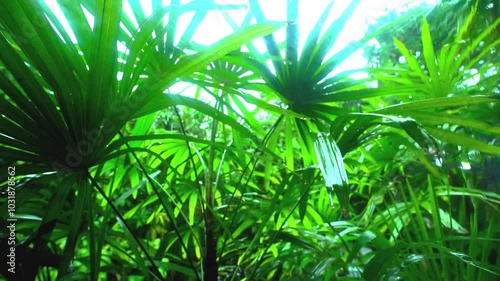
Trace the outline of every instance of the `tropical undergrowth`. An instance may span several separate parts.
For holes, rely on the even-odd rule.
[[[2,168],[16,167],[14,180],[2,173],[2,210],[9,206],[8,190],[15,190],[16,246],[16,276],[2,266],[2,274],[10,280],[42,280],[384,280],[494,280],[500,275],[499,250],[499,182],[494,180],[499,163],[499,110],[497,41],[489,37],[500,25],[498,18],[482,29],[476,28],[477,6],[465,11],[456,32],[438,49],[428,20],[419,13],[420,43],[416,48],[395,37],[393,43],[406,63],[343,71],[338,66],[377,35],[391,33],[409,18],[403,18],[352,42],[332,55],[329,51],[361,1],[351,1],[337,19],[329,20],[336,1],[326,6],[303,46],[299,46],[299,1],[288,1],[286,22],[267,22],[261,3],[251,0],[242,5],[173,0],[165,7],[161,1],[152,1],[153,14],[148,15],[138,1],[57,1],[76,39],[44,2],[16,1],[1,3],[11,12],[0,18],[0,131]],[[210,11],[220,12],[235,32],[209,47],[192,43],[192,37]],[[245,16],[239,23],[222,11],[246,8]],[[2,229],[2,252],[4,258],[11,251]],[[180,28],[180,16],[191,15],[187,28]],[[351,73],[367,72],[367,79],[353,79]],[[2,228],[6,229],[8,212],[2,212]],[[272,32],[285,32],[283,43]],[[257,37],[265,43],[263,48],[256,46]],[[132,8],[132,15],[123,9],[125,4]]]

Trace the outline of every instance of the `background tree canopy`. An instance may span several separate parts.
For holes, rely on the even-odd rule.
[[[444,1],[436,6],[424,5],[404,10],[391,10],[369,26],[365,35],[342,45],[342,33],[363,6],[363,0],[329,1],[317,6],[318,16],[311,30],[302,33],[301,8],[305,0],[282,1],[286,22],[271,18],[263,1],[151,0],[147,5],[137,0],[58,0],[49,6],[44,0],[0,1],[3,14],[0,18],[0,214],[1,274],[8,280],[469,280],[497,280],[500,275],[499,247],[500,175],[500,94],[499,83],[500,7],[497,1]],[[210,46],[195,42],[195,34],[206,30],[206,20],[216,12],[233,31]],[[361,50],[369,64],[359,70],[343,67]]]

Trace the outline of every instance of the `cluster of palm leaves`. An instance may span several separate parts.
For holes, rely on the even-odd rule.
[[[405,19],[387,25],[334,53],[330,52],[361,0],[352,0],[338,18],[328,21],[338,1],[329,2],[303,45],[299,47],[299,0],[287,1],[287,22],[267,21],[261,3],[251,0],[244,5],[198,0],[151,1],[151,15],[139,0],[56,1],[63,17],[43,1],[2,1],[5,12],[0,21],[0,158],[3,167],[16,166],[16,276],[1,268],[6,278],[29,280],[143,280],[398,280],[491,280],[500,276],[500,264],[497,260],[500,228],[494,223],[498,218],[500,198],[497,187],[490,187],[485,166],[498,160],[500,127],[488,118],[500,112],[496,81],[500,78],[494,54],[500,39],[489,40],[500,25],[499,18],[479,32],[469,33],[478,15],[475,5],[466,15],[453,35],[437,50],[426,18],[422,18],[419,56],[396,37],[393,42],[407,63],[390,68],[381,67],[339,71],[339,65],[371,39],[392,30]],[[235,32],[209,46],[193,43],[193,37],[208,15],[218,13]],[[246,16],[238,23],[225,11],[242,10]],[[7,255],[6,235],[1,232],[2,257]],[[352,79],[355,72],[368,72],[368,79]],[[285,42],[278,42],[272,32],[285,32]],[[0,178],[2,191],[8,184],[6,172]],[[8,202],[5,195],[0,200],[5,210]],[[255,39],[264,40],[264,48],[259,48]]]

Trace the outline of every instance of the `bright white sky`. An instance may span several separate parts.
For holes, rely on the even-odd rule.
[[[351,41],[362,38],[366,31],[368,23],[374,22],[389,10],[400,10],[405,6],[418,6],[423,3],[436,4],[440,0],[362,0],[349,21],[344,28],[337,41],[330,52],[332,54],[341,49]],[[247,9],[243,8],[241,10],[221,11],[210,11],[193,36],[193,41],[200,44],[209,45],[234,32],[226,20],[223,13],[227,13],[239,26],[247,14]],[[332,0],[299,0],[299,53],[309,33],[328,4]],[[286,0],[258,0],[267,20],[286,21]],[[334,71],[339,72],[351,69],[357,69],[365,67],[367,62],[363,55],[362,50],[358,50]],[[350,2],[349,0],[336,0],[325,26],[329,26],[332,21],[340,15]],[[180,37],[190,21],[193,13],[188,13],[180,16],[180,31],[176,34]],[[173,93],[183,93],[189,95],[190,90],[186,92],[186,83],[180,82],[168,89]],[[57,0],[44,0],[58,17],[63,14],[57,5]],[[247,4],[247,0],[214,0],[219,4]],[[147,16],[151,13],[151,0],[141,0]],[[274,33],[278,42],[285,40],[285,29]],[[262,40],[255,40],[256,47],[261,50],[266,50]],[[131,10],[126,0],[124,8],[127,13],[131,15]],[[365,78],[366,74],[360,73],[352,76],[354,78]],[[93,26],[93,16],[88,15],[89,25]],[[68,27],[67,22],[60,16],[63,26]],[[209,103],[214,99],[207,95],[208,99],[201,98]],[[171,0],[164,0],[164,5],[169,5]],[[254,105],[247,105],[249,110],[253,110]],[[181,0],[182,4],[190,2],[190,0]]]
[[[439,0],[362,0],[352,16],[351,21],[344,28],[343,32],[340,36],[338,42],[334,47],[333,52],[340,49],[349,42],[360,38],[364,35],[368,23],[375,22],[377,18],[385,14],[388,9],[393,10],[400,10],[404,5],[418,6],[425,2],[431,4],[436,4]],[[213,11],[208,13],[204,21],[198,28],[194,36],[193,40],[198,43],[206,45],[212,44],[223,37],[232,33],[232,29],[226,21],[222,13],[227,13],[239,25],[247,13],[246,8],[241,10],[221,11]],[[299,32],[302,36],[299,39],[299,48],[304,42],[308,34],[325,8],[331,0],[299,0]],[[263,10],[266,20],[286,21],[286,2],[289,0],[258,0]],[[327,25],[341,14],[350,1],[346,0],[336,0],[328,21],[324,24]],[[52,9],[56,15],[63,15],[57,5],[57,0],[44,0]],[[248,0],[215,0],[216,3],[223,4],[235,4],[246,5]],[[151,14],[151,0],[140,0],[147,14]],[[182,29],[183,21],[185,27],[189,23],[192,13],[184,14],[180,19]],[[284,30],[275,33],[278,41],[285,38]],[[125,1],[124,9],[132,13],[127,1]],[[170,0],[164,0],[164,5],[169,5]],[[191,0],[182,0],[181,3],[187,3]],[[68,26],[65,20],[62,20],[63,25]],[[94,19],[89,19],[90,25]]]
[[[368,24],[376,22],[376,19],[387,13],[388,10],[400,10],[405,6],[418,6],[423,3],[436,4],[439,0],[362,0],[360,4],[356,9],[350,21],[344,28],[337,41],[330,53],[332,54],[340,50],[351,41],[361,39],[365,34]],[[246,8],[239,11],[225,11],[209,13],[202,24],[198,28],[193,39],[198,43],[208,45],[233,32],[221,13],[228,13],[235,22],[240,24],[247,13]],[[315,25],[318,19],[331,0],[299,0],[299,54],[309,32]],[[258,0],[263,10],[265,16],[267,20],[283,21],[287,20],[286,10],[287,0]],[[325,24],[326,27],[343,12],[350,2],[349,0],[336,0],[328,20]],[[366,60],[362,55],[361,50],[344,63],[351,68],[363,68],[366,64]],[[215,2],[222,4],[239,4],[246,5],[248,0],[216,0]],[[285,39],[285,33],[284,29],[275,33],[276,38],[278,42]],[[147,7],[149,0],[143,0]],[[186,24],[188,23],[189,17],[185,16]],[[261,50],[266,49],[261,43]]]
[[[351,41],[362,38],[365,34],[368,23],[374,22],[389,10],[400,10],[405,6],[417,6],[423,3],[436,4],[440,0],[362,0],[349,21],[344,28],[337,41],[330,52],[332,54],[341,49]],[[195,33],[193,41],[200,44],[209,45],[233,32],[230,26],[224,17],[223,13],[227,13],[237,24],[241,24],[248,10],[244,8],[240,10],[222,11],[210,11]],[[314,26],[327,5],[332,0],[299,0],[299,52],[309,32]],[[267,20],[286,21],[286,0],[258,0]],[[335,72],[350,69],[362,68],[366,66],[366,60],[363,56],[362,50],[359,50],[337,68]],[[325,26],[329,26],[332,21],[340,15],[351,1],[345,0],[336,0]],[[180,16],[180,29],[187,27],[193,13],[188,13]],[[52,9],[56,15],[62,15],[56,0],[44,0]],[[235,4],[246,5],[248,0],[215,0],[219,4]],[[151,13],[151,0],[141,0],[147,16]],[[278,43],[285,38],[284,29],[275,33]],[[261,51],[265,49],[263,41],[256,41],[256,45]],[[131,15],[131,9],[126,0],[124,8]],[[93,20],[89,14],[89,24],[93,26]],[[171,0],[164,0],[164,5],[169,5]],[[61,24],[68,26],[63,18]],[[187,3],[191,0],[182,0],[181,3]],[[178,37],[182,34],[184,30],[179,30]]]

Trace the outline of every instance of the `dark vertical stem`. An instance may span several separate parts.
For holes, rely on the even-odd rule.
[[[205,197],[206,202],[205,215],[205,223],[206,255],[203,264],[204,276],[204,280],[216,281],[218,277],[217,250],[217,238],[215,234],[215,228],[214,209],[215,205],[214,198],[214,187],[213,180],[214,168],[215,148],[211,145],[209,152],[209,157],[207,167],[205,174],[205,184],[206,190]],[[214,117],[211,130],[211,141],[215,143],[217,133],[218,121]],[[220,102],[217,100],[215,107],[217,111],[218,109]],[[217,99],[220,97],[217,94]]]

